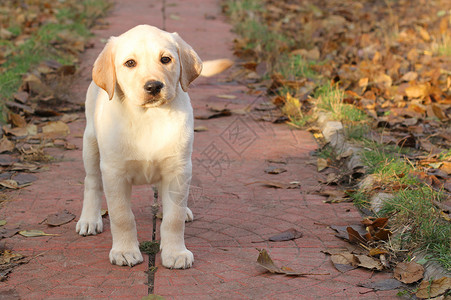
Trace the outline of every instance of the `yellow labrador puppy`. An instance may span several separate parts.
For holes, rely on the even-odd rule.
[[[187,90],[188,86],[201,73],[202,63],[195,51],[175,33],[169,33],[147,25],[140,25],[117,37],[111,37],[95,62],[92,74],[94,79],[87,92],[86,103],[86,116],[87,122],[83,140],[83,159],[86,172],[83,209],[75,230],[81,235],[93,235],[102,232],[101,201],[103,190],[107,199],[113,242],[109,257],[112,264],[133,266],[143,261],[139,248],[135,220],[131,208],[131,190],[133,184],[157,184],[162,198],[163,218],[160,230],[161,234],[161,254],[163,266],[170,268],[190,268],[193,262],[193,254],[185,247],[184,238],[185,219],[192,220],[193,216],[187,205],[188,192],[192,170],[191,156],[193,141],[193,114]]]

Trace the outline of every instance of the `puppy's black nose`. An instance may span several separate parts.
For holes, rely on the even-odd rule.
[[[144,90],[149,94],[153,96],[155,96],[160,93],[161,89],[165,86],[164,85],[162,82],[158,81],[147,81],[144,86]]]

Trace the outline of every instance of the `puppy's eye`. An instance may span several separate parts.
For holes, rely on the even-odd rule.
[[[170,63],[171,62],[171,58],[169,57],[163,56],[165,57],[163,57],[160,59],[161,63],[166,64]]]
[[[135,60],[131,59],[127,61],[123,64],[127,67],[130,68],[134,68],[136,65],[137,64]]]

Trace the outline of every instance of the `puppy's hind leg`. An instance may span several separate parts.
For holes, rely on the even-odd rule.
[[[85,132],[83,139],[83,158],[86,175],[84,183],[84,197],[82,213],[76,227],[76,231],[81,235],[94,235],[103,231],[103,226],[101,214],[101,204],[103,189],[100,167],[100,159],[97,141],[94,135],[90,133],[88,129]]]

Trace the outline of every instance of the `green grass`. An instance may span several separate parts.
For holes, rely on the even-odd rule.
[[[62,39],[57,35],[62,34],[77,37],[86,38],[90,36],[89,26],[93,25],[96,18],[103,14],[110,4],[107,0],[85,0],[82,4],[82,10],[77,10],[72,6],[65,8],[59,10],[56,15],[58,22],[54,23],[46,23],[33,33],[30,38],[23,43],[16,46],[11,41],[5,40],[0,40],[0,45],[6,45],[8,50],[12,53],[1,66],[4,70],[0,75],[0,115],[2,116],[0,122],[4,123],[6,118],[6,113],[4,102],[12,99],[13,94],[17,91],[22,81],[22,76],[28,72],[44,60],[55,60],[62,64],[69,64],[73,62],[75,58],[75,54],[57,50],[53,45],[57,41]],[[22,30],[19,25],[13,23],[9,28],[12,34],[16,36],[20,34]]]
[[[356,123],[351,123],[347,124],[344,128],[344,133],[347,138],[353,140],[359,141],[363,141],[365,140],[367,135],[370,131],[371,130],[371,126],[366,122],[354,122]]]
[[[343,103],[343,91],[336,85],[327,84],[318,87],[315,92],[313,97],[317,99],[317,109],[329,112],[332,114],[332,118],[339,121],[348,122],[359,122],[367,120],[367,116],[364,112],[353,105],[349,104]]]
[[[314,61],[305,60],[302,56],[298,55],[292,55],[282,54],[279,58],[277,62],[275,67],[275,71],[281,74],[285,78],[292,80],[300,79],[304,78],[315,79],[320,75],[311,67],[318,63]]]
[[[380,212],[380,216],[390,216],[395,215],[391,219],[392,226],[399,229],[402,233],[396,236],[401,249],[417,249],[424,250],[429,255],[430,259],[439,262],[446,270],[451,270],[451,251],[450,246],[451,228],[451,224],[440,217],[440,210],[435,207],[432,200],[438,201],[442,198],[441,194],[426,186],[407,188],[394,194],[394,199],[385,202]]]
[[[289,47],[292,43],[287,37],[271,30],[259,17],[259,13],[263,12],[264,8],[260,1],[256,0],[229,0],[225,5],[227,13],[232,20],[235,32],[245,38],[247,42],[244,49],[252,49],[264,56],[273,57],[277,56],[281,53],[281,49]]]
[[[440,211],[434,204],[434,200],[439,201],[444,197],[440,191],[436,191],[421,182],[415,177],[409,174],[416,169],[402,157],[403,149],[396,146],[384,146],[374,143],[367,143],[366,150],[362,152],[363,159],[368,168],[367,172],[376,178],[378,186],[393,194],[394,198],[385,201],[377,216],[389,217],[391,227],[400,232],[394,236],[394,241],[398,244],[400,249],[406,250],[424,250],[430,259],[439,262],[446,270],[451,270],[451,250],[450,246],[451,230],[451,224],[440,217]],[[360,190],[352,195],[356,207],[369,207],[369,200],[371,193]],[[391,190],[391,186],[398,186],[397,190]]]

